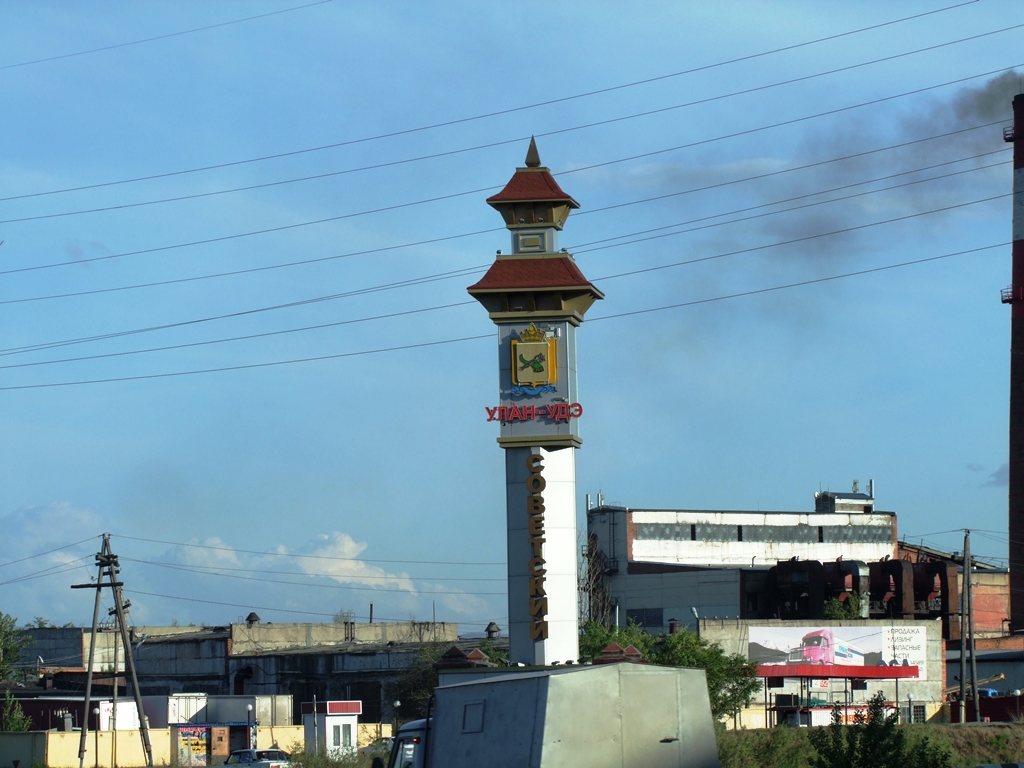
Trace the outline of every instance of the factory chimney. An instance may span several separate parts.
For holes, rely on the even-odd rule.
[[[1019,94],[1013,98],[1014,126],[1004,130],[1004,141],[1014,143],[1013,159],[1012,270],[1012,285],[1002,291],[1002,302],[1011,305],[1010,409],[1009,419],[1009,477],[1008,522],[1010,591],[1010,632],[1024,632],[1024,140],[1015,143],[1015,128],[1018,123],[1024,128],[1024,94]]]

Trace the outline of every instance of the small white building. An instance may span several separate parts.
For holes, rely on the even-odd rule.
[[[359,748],[358,739],[358,718],[362,713],[362,701],[319,701],[302,703],[301,708],[306,753],[325,755],[333,759],[339,759],[352,753]]]

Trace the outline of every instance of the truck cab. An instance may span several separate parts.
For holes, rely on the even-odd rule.
[[[394,739],[388,764],[388,768],[424,768],[425,758],[427,727],[427,720],[422,719],[408,722],[400,727]],[[383,768],[383,760],[375,758],[372,764],[373,768]]]

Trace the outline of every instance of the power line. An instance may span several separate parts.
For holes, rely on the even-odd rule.
[[[324,145],[246,159],[139,177],[1,198],[0,202],[10,200],[29,198],[131,183],[259,162],[411,134],[570,101],[682,76],[754,59],[893,25],[974,4],[977,0],[968,1],[882,23],[766,51],[734,58],[711,64],[573,95],[491,112],[465,118],[454,119],[433,124]]]
[[[304,581],[300,582],[265,578],[226,573],[210,573],[193,569],[189,567],[171,564],[148,561],[135,561],[143,564],[221,578],[230,578],[257,582],[309,587],[363,591],[378,593],[410,593],[428,595],[507,596],[507,591],[497,592],[468,592],[464,590],[451,591],[447,590],[436,590],[430,591],[413,588],[406,588],[390,589],[382,587],[366,586],[355,586],[344,584],[327,584]],[[340,579],[348,576],[342,573],[328,578]],[[402,577],[391,577],[390,581],[400,581]],[[359,576],[351,575],[352,580],[359,580]]]
[[[311,298],[288,303],[160,325],[111,333],[5,349],[0,349],[0,357],[120,337],[231,318],[322,302],[386,289],[390,284],[362,290]],[[661,270],[667,268],[713,260],[743,253],[747,253],[854,231],[961,208],[1010,196],[1012,192],[977,200],[841,229],[704,257],[661,265],[595,278],[600,281]],[[587,252],[628,245],[649,240],[678,235],[701,228],[661,234],[589,249]],[[436,275],[419,279],[424,283],[444,278]],[[400,285],[413,285],[421,282],[403,280]],[[481,268],[465,268],[455,272],[466,272]],[[726,223],[735,223],[738,219]]]
[[[216,273],[137,284],[14,299],[0,300],[0,305],[21,303],[68,298],[155,287],[219,278],[312,264],[352,257],[430,244],[502,231],[504,226],[489,229],[328,256]],[[900,148],[961,134],[1001,124],[1006,121],[995,121],[969,127],[842,156],[740,178],[645,198],[604,206],[575,213],[575,218],[606,211],[734,185],[768,178]],[[376,211],[366,211],[355,215]],[[418,203],[400,204],[413,205]]]
[[[287,13],[329,3],[334,0],[317,0],[319,1],[275,11],[205,26],[128,42],[110,45],[78,52],[53,56],[0,66],[0,70],[17,68],[117,49],[181,36],[194,33]]]
[[[151,596],[168,599],[241,608],[248,610],[270,611],[295,614],[334,617],[334,613],[307,611],[288,608],[282,608],[249,604],[243,604],[181,596],[147,592],[133,589],[129,591],[133,594]],[[407,617],[402,619],[383,617],[379,616],[380,620],[402,623],[410,621]],[[465,623],[483,623],[490,619],[464,619]],[[352,615],[357,619],[368,619],[368,616],[358,615]]]
[[[122,539],[175,546],[267,556],[350,562],[400,564],[455,565],[489,566],[502,565],[505,563],[485,562],[451,561],[375,559],[367,558],[351,558],[335,556],[250,550],[214,545],[207,545],[190,542],[180,542],[122,535],[118,535]]]
[[[409,279],[372,287],[263,307],[184,321],[140,328],[35,345],[0,350],[0,356],[16,354],[115,338],[209,322],[295,307],[383,291],[395,287],[403,287],[409,285],[419,285],[460,276],[484,267],[471,267],[419,278]]]
[[[1024,64],[1015,64],[1010,67],[1005,67],[995,70],[868,101],[719,136],[612,160],[566,170],[554,175],[567,175],[694,147],[769,130],[877,104],[984,77],[1014,69]],[[356,214],[343,214],[336,216],[191,241],[77,260],[73,262],[64,261],[0,271],[0,276],[104,261],[131,256],[148,254],[256,236],[333,222],[351,217]],[[565,129],[538,135],[549,135],[577,129]],[[497,145],[493,143],[478,147],[487,147]],[[449,154],[471,150],[458,150]],[[440,153],[429,157],[440,157]]]
[[[289,571],[269,570],[262,568],[242,568],[218,565],[212,566],[204,566],[189,564],[181,565],[200,572],[216,575],[222,571],[252,573],[264,573],[278,575],[290,575],[329,578],[337,578],[339,574],[303,571]],[[387,575],[383,576],[361,574],[355,577],[364,580],[376,580],[393,581],[397,578],[417,579],[423,581],[459,581],[506,582],[505,578],[469,577],[463,577],[411,576],[403,574],[399,577]],[[164,565],[156,561],[151,561],[122,556],[121,560],[149,564]],[[355,560],[360,564],[368,561]],[[294,555],[299,559],[303,555]],[[169,564],[175,566],[179,564]]]
[[[106,353],[59,359],[7,365],[0,365],[0,370],[30,367],[124,356],[224,343],[327,328],[391,318],[475,304],[474,300],[441,305],[380,315],[293,328],[196,342],[191,342],[134,350]],[[913,170],[867,180],[746,208],[700,218],[653,229],[605,239],[584,244],[589,245],[632,236],[671,227],[675,227],[756,209],[763,208],[853,187],[860,186],[941,166],[1008,150],[998,150],[993,152]],[[919,180],[915,180],[901,184],[847,196],[809,203],[810,204],[755,215],[664,234],[657,236],[662,237],[684,234],[709,228],[744,222],[763,217],[787,213],[809,207],[843,201],[864,195],[893,190],[903,187],[994,167],[1006,163],[997,163]],[[791,240],[781,243],[769,244],[716,255],[607,276],[594,279],[599,281],[677,266],[721,258],[779,245],[791,244],[801,240]],[[411,280],[400,284],[389,284],[361,290],[367,293],[379,290],[388,290],[394,287],[405,287],[466,274],[483,270],[488,265],[480,265],[460,270],[455,274],[450,273]],[[55,348],[80,342],[77,339],[14,350],[0,350],[0,356]],[[893,219],[807,237],[806,239],[845,233],[849,231],[901,220]],[[639,239],[581,251],[580,253],[639,242],[650,238]],[[947,210],[948,208],[908,215],[905,219]],[[121,332],[117,335],[127,335],[133,333],[141,333],[152,329],[138,329],[134,331]],[[112,338],[113,336],[87,337],[81,343],[102,338]],[[163,329],[171,326],[159,326],[154,329]],[[219,316],[205,320],[223,319]],[[346,296],[354,294],[350,291]],[[962,207],[957,205],[950,208]]]
[[[26,222],[125,209],[195,199],[315,180],[444,157],[524,141],[526,137],[516,138],[465,148],[400,160],[288,179],[221,190],[134,203],[0,220],[0,224]],[[1024,23],[927,47],[813,74],[670,106],[537,134],[536,137],[546,137],[654,115],[801,82],[926,52],[1024,27]],[[417,202],[391,206],[351,215],[363,215],[385,211],[499,189],[501,185],[494,185],[485,188],[443,196]]]
[[[0,387],[0,391],[12,391],[167,378],[239,370],[245,370],[336,359],[458,343],[467,341],[493,338],[493,334],[488,334],[392,347],[302,358],[213,368],[109,378]],[[727,295],[593,318],[591,322],[699,305],[831,281],[935,261],[960,255],[1009,246],[1007,242],[874,268],[766,288],[747,291]]]
[[[629,234],[616,236],[578,245],[574,253],[581,254],[645,240],[631,240],[627,243],[612,243],[599,248],[586,247],[674,228],[712,219],[725,217],[773,206],[875,183],[985,156],[1013,151],[1008,149],[1001,149],[967,158],[955,160],[866,180],[855,182],[825,190],[816,191],[783,199],[685,221],[637,231]],[[815,201],[806,204],[725,221],[661,235],[668,236],[685,233],[797,211],[897,189],[1007,165],[1013,161],[1001,161],[996,163],[947,173],[844,196]]]
[[[29,556],[14,560],[0,563],[0,568],[19,563],[45,555],[66,549],[74,547],[89,541],[97,537],[89,537],[79,541],[57,547],[53,549],[38,553]]]
[[[82,561],[89,560],[95,556],[90,554],[65,563],[61,563],[26,575],[17,577],[0,582],[0,586],[8,585],[64,573],[86,567]]]
[[[631,316],[703,304],[783,290],[869,274],[936,261],[957,256],[1010,246],[1010,241],[956,252],[846,273],[838,275],[812,279],[767,288],[741,292],[707,299],[703,299],[620,313],[593,318],[591,322]]]

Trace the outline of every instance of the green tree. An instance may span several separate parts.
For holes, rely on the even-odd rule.
[[[29,731],[32,724],[30,718],[25,715],[19,703],[14,699],[10,687],[5,691],[5,697],[2,711],[0,711],[0,730],[11,732],[16,732]]]
[[[402,721],[406,721],[425,717],[429,700],[438,684],[438,674],[434,666],[444,652],[448,650],[451,644],[432,643],[421,646],[412,662],[400,672],[386,690],[390,700],[399,700],[401,704],[399,714]]]
[[[860,594],[856,592],[850,592],[846,600],[842,602],[836,598],[831,598],[825,603],[824,610],[825,619],[835,620],[848,619],[857,619],[861,618],[862,599]]]
[[[701,639],[693,632],[682,630],[660,637],[653,644],[650,659],[653,663],[666,666],[700,668],[705,670],[712,713],[715,719],[734,715],[749,702],[754,695],[762,689],[762,681],[757,675],[757,665],[738,654],[727,655],[718,644]]]
[[[16,618],[0,611],[0,681],[5,681],[12,678],[22,651],[28,643],[28,639],[18,630]]]
[[[609,643],[614,642],[624,648],[632,645],[638,649],[645,657],[649,656],[655,638],[631,620],[625,628],[607,628],[593,621],[588,621],[584,626],[580,634],[579,645],[581,658],[594,659]]]
[[[853,725],[844,725],[842,710],[838,703],[833,706],[831,725],[812,730],[808,737],[817,754],[815,765],[819,768],[952,768],[950,751],[931,743],[927,737],[908,749],[906,733],[897,726],[897,712],[887,712],[883,695],[880,691],[870,699],[867,713],[856,712]]]
[[[580,656],[595,658],[608,643],[614,642],[624,648],[632,644],[652,663],[663,666],[699,668],[705,670],[712,713],[715,719],[731,716],[748,703],[755,693],[761,689],[762,684],[756,673],[756,664],[750,663],[740,654],[729,655],[717,644],[699,638],[696,633],[682,630],[669,635],[654,636],[632,622],[626,628],[608,629],[589,621],[584,627],[580,637]]]

